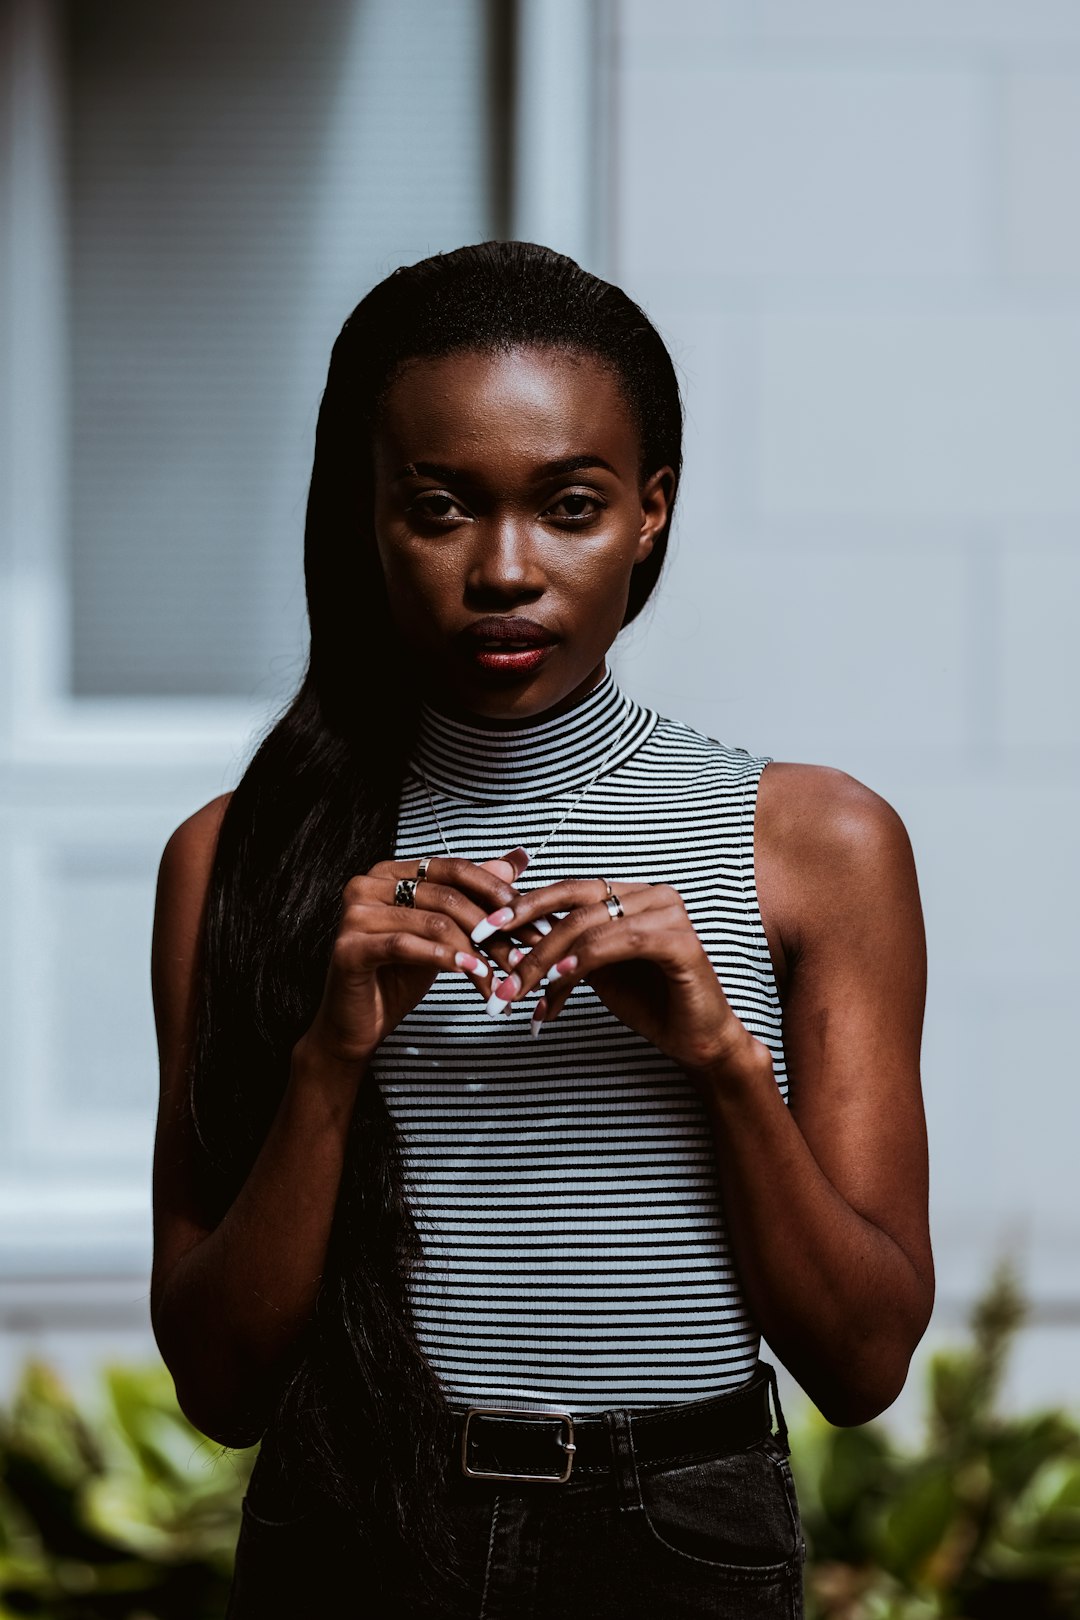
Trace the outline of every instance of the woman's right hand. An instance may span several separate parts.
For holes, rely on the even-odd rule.
[[[378,1046],[427,992],[439,971],[465,971],[486,998],[493,982],[490,967],[470,937],[472,928],[485,916],[520,898],[513,884],[528,862],[520,847],[501,858],[481,863],[450,857],[433,857],[425,878],[416,885],[413,908],[393,904],[398,879],[417,877],[416,860],[379,861],[367,874],[352,877],[345,886],[337,932],[332,948],[322,999],[313,1022],[297,1043],[304,1051],[351,1066],[365,1066]],[[499,932],[484,941],[484,952],[508,972],[511,937]],[[526,942],[540,937],[531,926],[521,931]]]

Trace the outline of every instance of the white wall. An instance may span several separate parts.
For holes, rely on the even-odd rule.
[[[1011,1400],[1080,1399],[1080,1205],[1075,1168],[1080,1112],[1075,1036],[1080,795],[1076,626],[1080,567],[1080,7],[1039,0],[666,0],[613,0],[608,274],[640,300],[669,340],[684,376],[689,414],[686,475],[673,562],[654,612],[627,636],[615,663],[621,680],[640,695],[717,737],[775,757],[836,765],[869,784],[900,811],[914,844],[927,923],[930,973],[924,1052],[940,1299],[928,1343],[956,1329],[1000,1248],[1013,1246],[1036,1307],[1012,1374]]]

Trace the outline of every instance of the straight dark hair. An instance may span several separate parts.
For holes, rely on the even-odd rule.
[[[402,774],[415,737],[420,696],[393,627],[374,535],[372,444],[381,401],[405,362],[457,352],[547,347],[590,356],[612,369],[639,433],[641,480],[665,465],[681,473],[682,409],[676,372],[663,341],[644,313],[624,292],[543,245],[489,240],[396,269],[368,293],[349,316],[334,346],[318,419],[305,532],[304,564],[310,631],[309,659],[296,694],[265,732],[231,797],[222,822],[210,881],[188,1099],[201,1152],[199,1174],[207,1222],[216,1226],[248,1176],[284,1093],[293,1047],[318,1010],[347,880],[393,855]],[[443,1391],[417,1340],[407,1290],[422,1247],[405,1195],[399,1140],[377,1085],[365,1084],[358,1095],[317,1303],[283,1371],[267,1428],[292,1482],[304,1482],[393,1549],[431,1567],[452,1567],[454,1548],[438,1501],[450,1453],[451,1418]],[[656,584],[667,547],[671,512],[650,553],[633,571],[624,625],[637,617]]]

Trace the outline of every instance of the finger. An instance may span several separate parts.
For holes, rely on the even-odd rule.
[[[581,936],[574,954],[555,965],[563,970],[552,985],[550,977],[544,994],[547,1004],[545,1022],[552,1023],[576,986],[604,968],[623,962],[651,963],[666,974],[684,969],[701,956],[703,948],[682,908],[661,903],[638,913],[633,919],[616,919],[607,929],[602,925],[587,931]]]
[[[542,933],[536,925],[530,925],[520,932],[511,925],[512,936],[520,942],[509,949],[506,960],[506,967],[511,970],[527,957],[540,941],[550,935],[553,924],[549,922],[547,928]]]
[[[403,926],[388,930],[356,928],[338,936],[333,947],[334,962],[345,975],[367,978],[380,967],[390,965],[427,966],[433,971],[463,972],[456,960],[457,952],[452,944]]]
[[[583,973],[578,964],[583,942],[594,932],[603,933],[604,927],[612,927],[613,920],[607,906],[595,904],[578,908],[557,923],[548,937],[527,955],[519,955],[515,961],[513,951],[507,958],[513,971],[493,987],[493,996],[508,1003],[528,993],[546,977],[549,988],[562,978],[576,973],[579,980]],[[620,898],[624,906],[624,918],[614,920],[621,922],[657,905],[655,891],[649,885],[640,885],[636,890]]]
[[[529,865],[530,855],[520,844],[502,857],[476,863],[482,869],[491,871],[511,884],[515,883]],[[510,952],[509,965],[511,966],[546,934],[550,932],[551,924],[549,920],[541,918],[536,923],[520,928],[510,929],[511,934],[525,949],[514,948]],[[515,906],[519,897],[515,891]],[[501,962],[504,968],[508,964]]]
[[[501,859],[495,859],[477,863],[481,868],[492,872],[498,877],[513,886],[515,873],[513,865],[509,861]]]
[[[526,934],[526,926],[545,936],[550,935],[554,925],[552,920],[557,914],[608,896],[604,879],[575,879],[560,881],[534,889],[485,916],[478,928],[473,931],[474,942],[479,943],[501,931],[535,942],[535,936]],[[650,885],[637,881],[618,885],[620,897],[624,894],[649,889]]]
[[[397,934],[410,934],[437,944],[441,949],[440,964],[444,971],[463,971],[479,985],[491,980],[491,970],[472,945],[465,931],[447,913],[375,904],[351,907],[350,913],[354,926],[351,932],[380,940]]]
[[[533,923],[520,925],[512,921],[505,931],[519,943],[510,952],[510,965],[512,966],[532,949],[543,939],[550,935],[557,919],[540,917]]]
[[[515,847],[503,857],[477,863],[481,869],[489,870],[509,884],[513,886],[528,866],[530,857],[527,851],[520,845]]]
[[[486,913],[503,906],[510,905],[518,898],[517,892],[512,885],[487,866],[461,857],[437,856],[430,861],[423,884],[434,882],[454,887],[471,897]],[[384,882],[408,878],[415,879],[417,874],[417,858],[386,863],[376,880]]]
[[[550,918],[542,916],[527,925],[513,926],[509,931],[522,948],[516,947],[510,951],[509,961],[511,967],[542,938],[551,932],[552,922]],[[526,850],[520,844],[501,858],[479,863],[484,869],[491,869],[514,885],[527,867],[531,858]],[[513,903],[516,909],[522,896],[517,895]]]
[[[515,927],[560,912],[566,912],[603,901],[609,895],[604,878],[562,879],[530,890],[514,903]],[[612,888],[622,900],[626,895],[651,889],[653,885],[631,881],[613,881]]]
[[[482,908],[455,886],[428,878],[418,883],[414,891],[412,907],[396,905],[397,878],[368,878],[361,905],[377,904],[391,911],[409,911],[447,916],[455,922],[462,932],[462,948],[474,953],[478,942],[471,937],[473,930],[484,914]],[[506,934],[496,934],[484,948],[485,954],[490,955],[505,971],[509,970],[508,954],[512,944]]]
[[[521,897],[513,885],[526,869],[530,860],[529,853],[519,844],[501,857],[476,863],[477,870],[488,871],[508,884],[507,899],[500,898],[496,910],[517,904]],[[537,922],[526,927],[507,931],[522,945],[529,949],[551,930],[550,920],[540,918]],[[505,956],[509,947],[506,936],[497,927],[492,930],[483,929],[474,943],[479,944],[494,933],[499,939],[493,954],[503,968],[507,967]],[[435,862],[429,864],[428,873],[430,878]],[[491,912],[485,907],[485,915],[490,916]]]
[[[418,883],[412,893],[412,905],[399,905],[396,899],[398,880],[387,878],[370,880],[361,904],[379,904],[399,909],[443,913],[452,917],[468,934],[484,913],[482,907],[454,884],[428,878]]]

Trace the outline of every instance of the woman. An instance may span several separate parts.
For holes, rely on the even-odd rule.
[[[839,770],[774,762],[707,737],[624,694],[606,661],[611,644],[649,598],[663,561],[681,467],[681,406],[672,363],[654,327],[624,293],[542,246],[491,242],[429,259],[388,276],[354,310],[336,343],[319,418],[305,539],[311,658],[297,695],[263,740],[239,784],[179,826],[162,855],[153,951],[163,1081],[155,1159],[154,1328],[185,1412],[222,1445],[262,1444],[246,1497],[229,1616],[328,1614],[362,1594],[380,1615],[787,1616],[802,1613],[802,1540],[775,1380],[757,1356],[761,1334],[831,1422],[860,1424],[893,1402],[929,1316],[933,1290],[919,1057],[925,966],[918,888],[904,825],[884,800]]]

